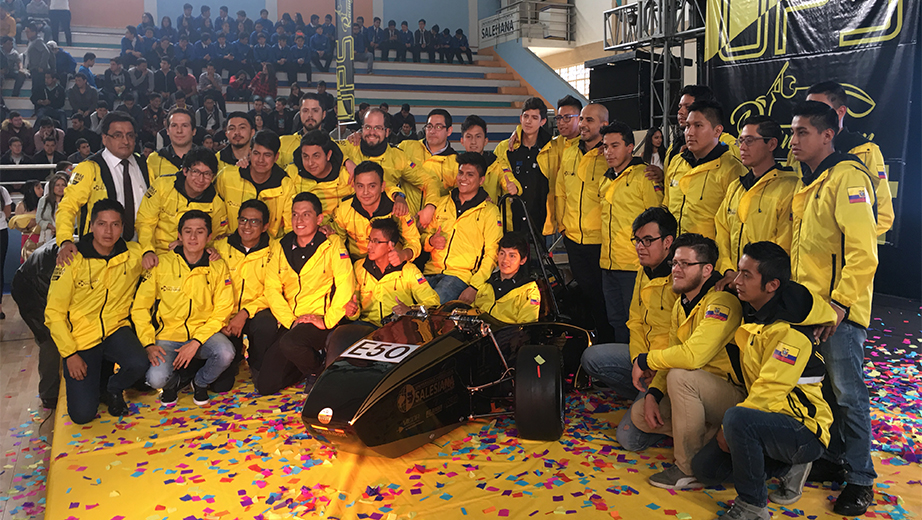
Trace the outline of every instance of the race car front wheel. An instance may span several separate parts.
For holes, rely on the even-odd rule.
[[[515,406],[514,415],[519,437],[527,439],[552,441],[560,438],[564,429],[564,413],[565,409],[562,358],[557,347],[549,345],[531,345],[522,347],[517,354],[515,370]]]

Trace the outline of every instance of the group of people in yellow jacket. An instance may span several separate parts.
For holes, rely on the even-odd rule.
[[[650,477],[651,485],[669,489],[691,489],[733,480],[739,496],[722,518],[769,519],[768,501],[788,506],[800,498],[806,479],[846,483],[833,508],[838,515],[861,516],[873,501],[874,469],[870,454],[869,400],[861,369],[877,262],[877,238],[892,222],[892,205],[879,150],[871,142],[843,130],[845,93],[837,83],[821,83],[809,89],[807,100],[794,109],[789,166],[778,165],[773,155],[785,138],[779,124],[767,116],[753,116],[743,122],[740,137],[731,145],[722,128],[723,112],[707,86],[683,88],[678,115],[685,137],[673,144],[662,170],[644,165],[619,149],[633,144],[633,136],[617,122],[603,129],[602,153],[609,159],[608,186],[602,189],[603,271],[611,264],[630,273],[628,341],[595,344],[583,353],[582,368],[620,397],[635,402],[617,426],[616,439],[628,450],[642,450],[669,436],[674,439],[676,464]],[[779,476],[781,486],[769,495],[764,481]],[[620,208],[632,208],[635,218],[617,215]],[[628,258],[626,240],[633,240],[634,258]]]

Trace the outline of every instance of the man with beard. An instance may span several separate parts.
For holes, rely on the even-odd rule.
[[[381,108],[371,108],[365,113],[361,135],[340,143],[345,156],[358,163],[367,160],[381,164],[384,170],[386,185],[405,190],[407,184],[414,186],[422,191],[422,209],[418,211],[417,218],[421,226],[426,227],[432,219],[441,190],[440,183],[433,175],[410,160],[405,152],[397,148],[389,146],[387,140],[390,131],[385,113]],[[359,139],[361,140],[357,145],[351,141]],[[411,214],[418,208],[410,208]]]
[[[167,132],[170,142],[168,146],[150,154],[147,159],[148,168],[152,182],[161,176],[175,173],[181,169],[183,157],[192,149],[195,130],[193,125],[194,117],[190,109],[174,107],[167,115]]]
[[[691,465],[693,457],[716,435],[726,411],[743,400],[745,395],[738,363],[739,349],[732,341],[742,319],[741,304],[734,295],[716,290],[715,285],[722,277],[714,270],[718,256],[718,248],[713,240],[698,234],[685,234],[677,237],[673,245],[672,271],[674,292],[682,296],[673,307],[669,347],[639,354],[633,362],[632,377],[635,388],[646,393],[644,399],[635,403],[630,410],[633,424],[642,432],[673,436],[675,446],[675,465],[649,477],[650,485],[666,489],[691,489],[704,487],[694,476]]]
[[[229,144],[219,152],[217,153],[218,163],[218,173],[228,166],[236,166],[239,161],[248,157],[250,152],[251,144],[252,139],[255,133],[253,120],[247,113],[240,111],[229,113],[226,120],[225,135]]]

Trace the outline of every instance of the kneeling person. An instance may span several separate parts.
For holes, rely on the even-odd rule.
[[[510,232],[505,234],[499,242],[497,255],[498,269],[477,292],[473,305],[478,310],[506,323],[530,323],[538,321],[541,307],[541,296],[537,283],[529,276],[525,267],[529,256],[529,246],[524,236],[516,232]]]
[[[181,374],[193,358],[204,359],[206,363],[192,377],[194,403],[201,406],[209,402],[208,387],[231,363],[234,357],[234,348],[229,339],[219,332],[230,316],[234,303],[233,287],[225,263],[222,259],[211,261],[205,250],[212,226],[210,216],[199,210],[190,210],[183,215],[179,223],[180,244],[172,251],[160,255],[158,264],[144,274],[131,309],[133,320],[152,366],[147,373],[147,382],[153,388],[162,389],[161,404],[167,406],[175,404],[180,390],[188,384],[187,374]],[[160,325],[156,331],[152,324],[152,319]]]
[[[726,411],[722,427],[716,438],[699,452],[692,464],[695,475],[702,483],[715,484],[732,479],[738,493],[733,505],[721,519],[769,520],[768,500],[783,505],[790,505],[799,500],[813,461],[821,457],[829,443],[832,412],[822,393],[825,365],[814,336],[814,328],[835,323],[836,315],[830,306],[803,286],[791,281],[790,259],[782,247],[771,242],[754,242],[744,247],[735,282],[739,297],[743,302],[743,323],[734,336],[741,350],[740,362],[748,395],[744,401]],[[773,477],[781,478],[781,487],[769,495],[764,481]]]
[[[45,323],[65,362],[64,373],[68,410],[71,420],[78,424],[88,423],[95,417],[100,400],[101,369],[104,361],[118,363],[120,370],[109,378],[105,388],[105,399],[110,414],[118,416],[130,413],[121,393],[143,376],[149,365],[142,346],[131,327],[130,316],[131,303],[141,272],[141,248],[136,242],[127,242],[122,239],[124,207],[113,199],[102,199],[93,205],[90,222],[90,232],[81,239],[69,264],[56,267],[52,275],[45,312]]]

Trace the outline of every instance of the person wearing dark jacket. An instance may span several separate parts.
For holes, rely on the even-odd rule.
[[[452,63],[456,56],[460,64],[464,64],[462,53],[467,55],[468,60],[468,64],[473,64],[472,52],[469,46],[468,39],[464,34],[462,29],[459,28],[455,33],[455,36],[449,40],[448,44],[449,48],[448,63]]]
[[[411,48],[413,55],[413,62],[417,63],[421,62],[421,52],[427,52],[429,59],[429,63],[435,63],[435,52],[432,46],[432,33],[426,29],[426,22],[423,18],[418,21],[419,29],[415,30],[413,44]]]
[[[57,151],[56,146],[56,140],[54,136],[46,136],[43,141],[43,149],[39,151],[31,157],[32,164],[56,164],[62,161],[66,161],[67,157],[64,153]]]
[[[20,316],[32,332],[36,343],[39,347],[39,394],[44,408],[52,409],[56,407],[60,382],[60,370],[61,356],[44,321],[44,316],[48,290],[55,267],[58,248],[54,240],[50,240],[38,248],[18,269],[12,280],[11,295],[19,307]]]
[[[66,127],[66,121],[63,109],[66,99],[66,93],[54,73],[46,71],[45,76],[44,88],[33,89],[32,94],[30,99],[35,106],[35,115],[38,120],[44,117],[50,117],[59,122],[61,127]]]

